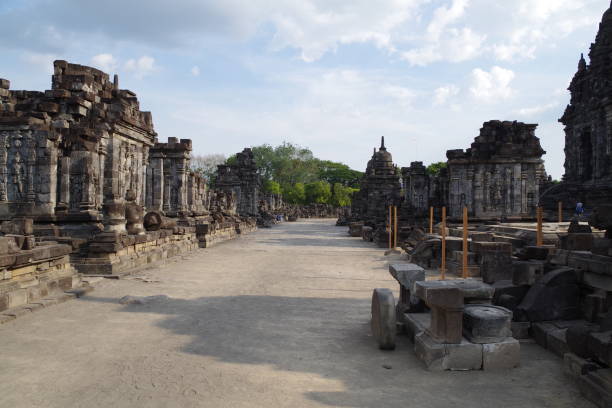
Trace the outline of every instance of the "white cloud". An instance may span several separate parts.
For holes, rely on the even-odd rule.
[[[141,79],[146,76],[152,73],[157,69],[154,58],[147,56],[143,56],[137,59],[129,59],[124,65],[125,70],[132,73],[137,79]]]
[[[437,88],[434,92],[434,105],[438,106],[446,104],[449,99],[453,97],[458,95],[460,91],[460,88],[456,86],[451,84]]]
[[[469,4],[469,0],[453,0],[451,7],[439,7],[434,11],[432,20],[427,28],[427,33],[431,40],[438,40],[446,27],[457,20],[464,16],[465,10]]]
[[[60,58],[56,55],[52,54],[41,53],[27,52],[21,57],[25,62],[33,66],[38,70],[45,73],[49,74],[53,74],[54,69],[53,62]]]
[[[410,50],[401,54],[401,58],[416,66],[425,66],[438,61],[460,62],[469,60],[474,58],[481,54],[484,50],[483,45],[486,39],[486,35],[480,35],[472,31],[472,29],[463,27],[462,29],[447,29],[442,37],[438,40],[432,42],[424,47]]]
[[[197,66],[193,66],[190,71],[193,76],[197,76],[196,77],[200,75],[200,68]]]
[[[112,54],[105,53],[99,54],[91,58],[91,62],[92,66],[96,67],[109,74],[113,72],[117,67],[118,63],[115,57]]]
[[[427,2],[427,0],[397,0],[382,2],[373,2],[369,0],[356,0],[349,3],[337,2],[330,2],[326,0],[307,0],[298,2],[279,2],[261,18],[267,19],[269,17],[276,30],[271,45],[274,50],[293,48],[300,50],[300,58],[307,62],[316,61],[329,52],[334,52],[341,44],[369,43],[391,52],[395,51],[394,40],[397,34],[414,15],[419,5]]]
[[[479,68],[472,70],[472,84],[470,91],[475,98],[487,102],[493,102],[510,98],[514,95],[515,91],[511,88],[510,84],[516,75],[512,70],[506,69],[496,66],[494,66],[489,73]]]
[[[559,101],[555,101],[548,104],[538,105],[533,107],[523,108],[517,110],[514,112],[518,115],[528,117],[534,116],[559,107],[561,105]]]
[[[425,66],[440,61],[460,62],[472,59],[479,55],[483,50],[483,45],[487,36],[476,33],[472,28],[464,26],[459,28],[450,26],[465,16],[466,10],[470,4],[470,0],[453,0],[449,7],[443,6],[438,8],[433,12],[433,16],[421,40],[426,44],[422,47],[416,48],[401,53],[401,58],[416,66]]]

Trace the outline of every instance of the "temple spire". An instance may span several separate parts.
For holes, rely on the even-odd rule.
[[[381,139],[381,146],[379,150],[386,150],[384,142],[384,136],[382,136]]]
[[[578,66],[578,70],[581,71],[586,69],[587,67],[586,61],[584,57],[584,54],[581,53],[581,57]]]

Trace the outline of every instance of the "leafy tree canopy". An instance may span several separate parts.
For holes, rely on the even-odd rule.
[[[430,164],[426,169],[427,173],[432,176],[438,176],[441,170],[442,169],[447,167],[447,163],[445,162],[437,162]]]
[[[287,202],[295,204],[324,203],[330,203],[336,205],[350,205],[350,197],[352,193],[358,186],[363,173],[352,169],[343,163],[317,159],[310,149],[291,143],[285,142],[275,147],[267,144],[252,147],[253,155],[261,176],[264,181],[264,189],[277,195],[276,191],[280,191]],[[235,164],[237,159],[234,155],[227,159],[227,164]]]

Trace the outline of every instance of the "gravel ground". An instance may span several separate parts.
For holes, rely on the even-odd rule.
[[[33,313],[0,326],[0,407],[364,407],[456,407],[467,408],[544,407],[567,408],[594,407],[582,399],[575,385],[563,377],[561,359],[533,344],[522,344],[522,367],[507,372],[461,372],[429,373],[415,356],[407,339],[401,338],[394,352],[379,351],[369,333],[370,295],[374,287],[398,288],[389,276],[384,251],[356,238],[348,238],[345,227],[335,227],[332,220],[310,220],[279,225],[209,249],[200,249],[160,267],[154,267],[121,280],[103,280],[90,295]],[[118,300],[125,296],[155,296],[139,304],[121,304]]]

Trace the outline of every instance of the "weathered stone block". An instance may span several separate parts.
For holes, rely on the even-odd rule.
[[[602,363],[608,366],[612,366],[612,330],[608,331],[602,332],[591,332],[588,337],[587,346],[590,350],[595,358]]]
[[[529,334],[531,327],[531,322],[516,322],[512,321],[511,324],[512,337],[519,340],[531,338]]]
[[[377,341],[380,349],[387,350],[392,350],[395,348],[396,326],[395,302],[392,292],[388,289],[375,289],[372,296],[371,323],[372,334]]]
[[[483,370],[511,369],[520,366],[520,344],[518,340],[511,338],[507,338],[506,340],[496,343],[483,344]]]
[[[513,271],[512,274],[512,280],[513,284],[518,286],[525,285],[533,285],[544,273],[544,263],[540,261],[517,261],[512,264]]]
[[[569,320],[577,318],[580,314],[579,305],[579,290],[576,272],[571,268],[561,268],[544,274],[541,280],[532,286],[527,293],[521,303],[517,308],[515,318],[519,321],[537,321]]]
[[[578,356],[570,352],[568,352],[563,355],[564,361],[564,373],[567,375],[576,379],[579,376],[595,370],[599,368],[599,366],[591,361],[589,361]]]
[[[432,371],[455,370],[477,370],[482,367],[483,353],[483,345],[471,343],[464,339],[459,344],[444,344],[436,342],[426,331],[415,336],[415,353],[420,360],[424,362],[428,370]]]
[[[459,288],[447,283],[449,281],[422,281],[416,283],[416,295],[426,303],[431,308],[431,323],[426,332],[437,341],[443,343],[460,343],[462,338],[463,293]]]
[[[463,315],[463,333],[468,340],[474,343],[492,343],[502,341],[511,335],[510,323],[512,319],[512,312],[502,307],[489,305],[465,305]]]
[[[610,368],[591,371],[577,377],[578,381],[578,386],[584,397],[592,402],[599,408],[607,408],[612,407],[612,369]]]

